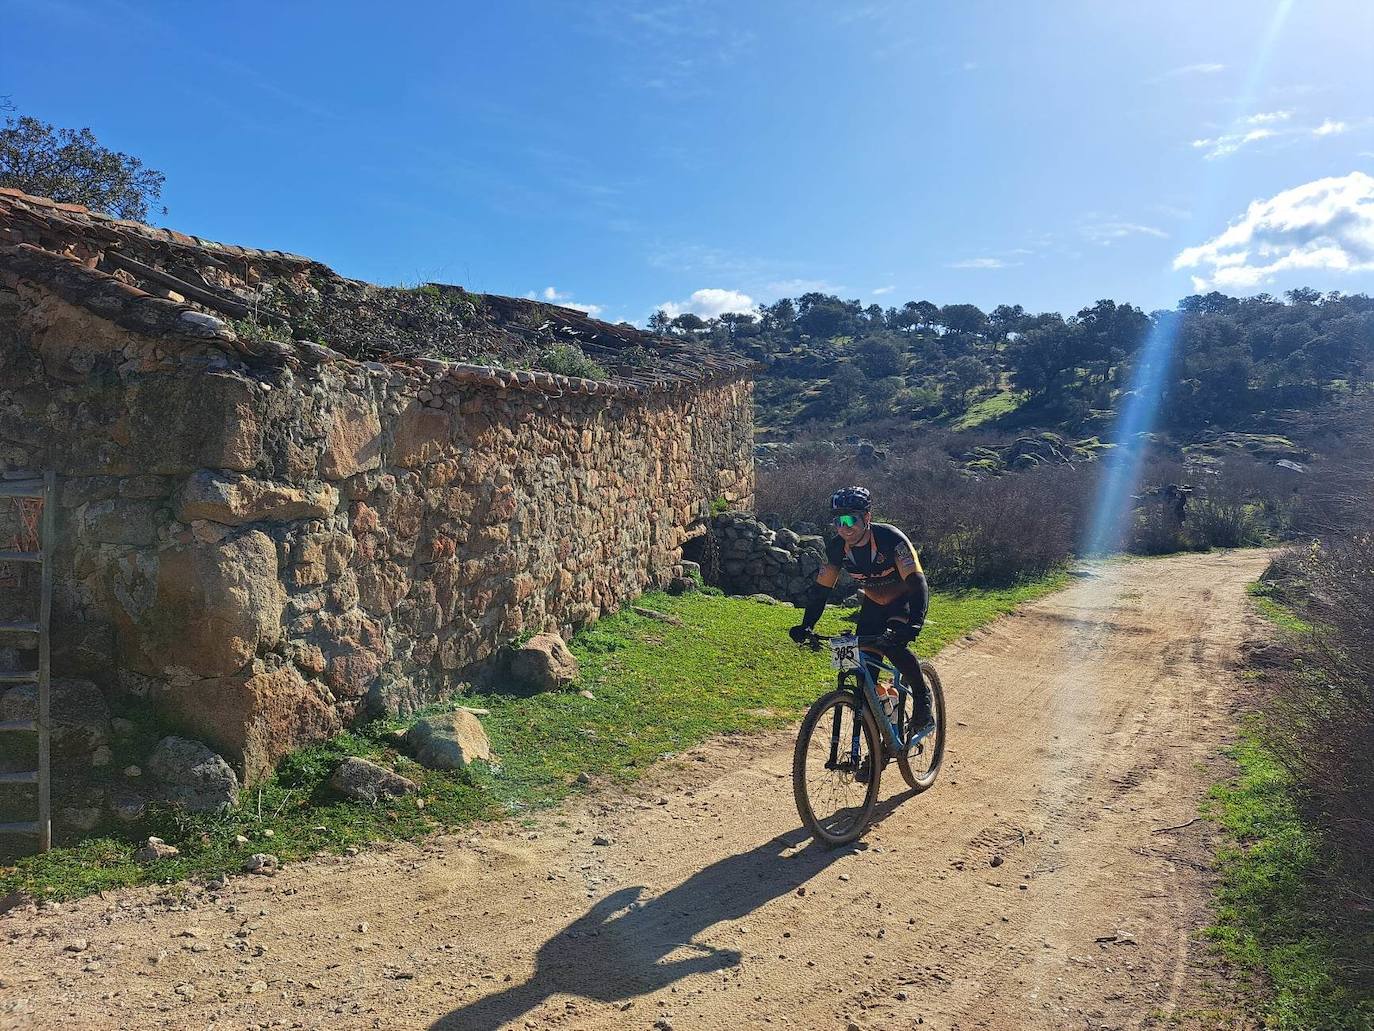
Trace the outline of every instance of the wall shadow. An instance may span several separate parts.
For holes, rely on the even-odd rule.
[[[808,840],[808,832],[799,828],[704,868],[664,894],[639,902],[644,886],[627,887],[596,901],[591,908],[548,939],[537,953],[535,971],[529,980],[472,1002],[435,1021],[430,1031],[491,1031],[531,1011],[554,994],[567,994],[607,1003],[627,1000],[662,988],[691,975],[738,966],[741,952],[696,943],[693,938],[717,923],[742,918],[772,900],[795,890],[840,858],[866,846],[863,842],[833,850],[814,841],[785,859],[781,853]],[[880,822],[913,793],[906,791],[876,806],[872,824]]]

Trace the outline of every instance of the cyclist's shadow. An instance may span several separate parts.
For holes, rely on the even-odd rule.
[[[741,952],[695,943],[693,938],[718,922],[742,918],[771,900],[795,890],[838,859],[852,852],[854,847],[831,849],[814,842],[785,858],[782,853],[807,840],[806,832],[800,829],[772,839],[751,851],[728,857],[696,873],[669,891],[641,903],[642,886],[624,888],[596,902],[589,910],[546,941],[537,954],[535,971],[529,980],[463,1006],[434,1022],[431,1031],[490,1031],[530,1011],[554,994],[563,993],[602,1002],[621,1001],[651,992],[694,974],[731,968],[741,963]],[[877,823],[911,795],[907,791],[876,806],[872,822]]]

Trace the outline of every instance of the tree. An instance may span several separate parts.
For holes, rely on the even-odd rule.
[[[865,372],[871,377],[878,378],[901,375],[905,364],[902,349],[898,344],[885,336],[871,336],[863,339],[857,349],[858,355],[862,358]]]
[[[121,218],[146,222],[150,205],[156,209],[164,182],[163,173],[146,167],[138,158],[103,147],[87,127],[79,130],[57,128],[31,116],[6,117],[4,129],[0,129],[0,185],[66,203],[78,204]]]
[[[830,376],[828,393],[833,401],[840,406],[846,406],[853,402],[866,385],[866,379],[862,373],[851,364],[845,363],[835,368]]]
[[[847,304],[834,295],[828,295],[818,292],[808,292],[797,299],[797,325],[802,333],[816,338],[827,339],[851,333],[855,323],[854,313]],[[857,308],[857,302],[851,302]]]
[[[664,309],[660,308],[651,315],[648,321],[648,330],[652,333],[659,335],[667,335],[670,330],[672,319]]]
[[[980,334],[987,326],[987,317],[977,306],[970,304],[952,304],[942,308],[939,313],[940,321],[948,332],[968,336]]]
[[[679,315],[671,321],[674,329],[689,334],[693,334],[706,328],[706,322],[697,315],[690,312],[686,312]]]

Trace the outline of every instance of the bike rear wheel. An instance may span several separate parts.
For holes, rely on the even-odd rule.
[[[818,839],[831,846],[845,844],[858,838],[868,825],[877,798],[883,763],[876,723],[866,706],[861,705],[852,691],[836,690],[815,701],[803,720],[794,750],[793,783],[797,810],[804,825]]]
[[[918,744],[895,757],[900,771],[907,784],[917,793],[924,791],[933,785],[937,777],[942,763],[945,745],[946,725],[945,703],[940,678],[932,664],[921,661],[920,666],[930,692],[935,729]],[[904,733],[906,721],[902,720]]]

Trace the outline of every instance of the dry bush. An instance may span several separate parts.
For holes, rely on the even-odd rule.
[[[1212,547],[1237,548],[1261,543],[1263,533],[1255,508],[1239,498],[1226,496],[1218,492],[1194,499],[1189,503],[1183,528],[1188,541],[1197,548],[1204,549]]]
[[[1313,625],[1296,666],[1278,672],[1279,692],[1265,719],[1266,735],[1278,760],[1287,767],[1301,787],[1316,824],[1323,828],[1334,860],[1330,880],[1351,911],[1374,912],[1374,762],[1374,532],[1357,532],[1333,543],[1312,546],[1300,562],[1296,580],[1309,590],[1305,615]]]

